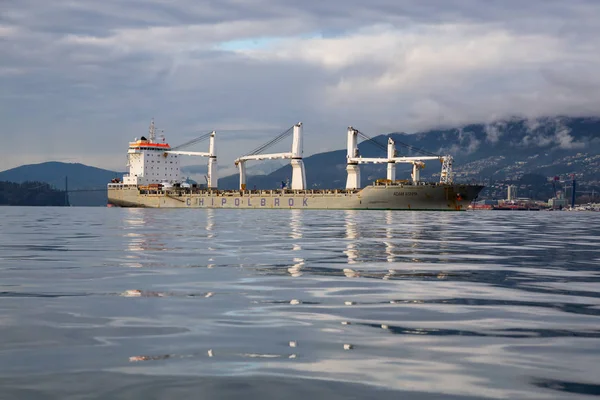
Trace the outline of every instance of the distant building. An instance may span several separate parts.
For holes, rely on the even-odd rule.
[[[567,199],[561,198],[553,198],[548,200],[548,207],[556,209],[557,208],[562,208],[567,207],[568,203]]]
[[[481,200],[476,202],[475,204],[480,205],[486,205],[497,206],[498,204],[498,200],[486,199],[485,200]]]
[[[507,200],[512,201],[517,199],[517,187],[514,185],[509,185],[508,188],[508,193]]]

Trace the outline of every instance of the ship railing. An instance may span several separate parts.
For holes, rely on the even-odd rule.
[[[287,195],[310,196],[337,195],[344,195],[355,194],[361,191],[361,189],[307,189],[303,190],[281,189],[275,189],[229,190],[225,190],[201,188],[175,188],[161,189],[157,188],[141,187],[137,185],[127,185],[119,184],[117,187],[122,188],[126,186],[137,187],[140,194],[165,194],[180,197],[186,195],[204,195],[217,197],[221,196],[225,196],[229,197],[238,195],[243,196],[278,196]]]
[[[415,182],[408,180],[397,180],[393,182],[387,181],[375,181],[372,186],[385,187],[393,187],[416,186],[438,186],[441,184],[438,182],[433,182],[423,181]]]
[[[138,190],[142,194],[163,194],[165,193],[176,196],[199,194],[218,197],[221,196],[225,196],[229,197],[237,195],[246,196],[270,196],[293,195],[315,196],[330,195],[343,195],[354,194],[360,192],[360,189],[317,189],[295,190],[288,189],[256,190],[230,190],[187,188],[172,190],[141,188]]]

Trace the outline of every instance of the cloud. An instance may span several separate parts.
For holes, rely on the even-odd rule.
[[[18,31],[17,27],[5,25],[0,24],[0,39],[7,39],[13,36],[17,35]]]
[[[437,153],[452,154],[454,155],[459,154],[470,154],[476,151],[480,148],[481,144],[481,140],[479,140],[474,132],[468,131],[460,127],[457,131],[456,141],[451,144],[448,148],[444,149],[439,149]]]
[[[408,70],[413,74],[407,78],[421,78],[433,71],[437,71],[442,64],[448,72],[458,71],[467,73],[471,71],[495,67],[500,63],[545,63],[555,61],[561,48],[559,39],[546,37],[542,35],[517,35],[505,30],[490,31],[486,25],[467,25],[445,24],[421,26],[417,29],[399,29],[389,25],[380,25],[363,28],[345,36],[330,38],[284,39],[265,49],[238,50],[239,52],[265,61],[271,60],[283,60],[300,61],[331,69],[341,69],[362,64],[387,65],[391,72],[380,79],[381,87],[390,87],[405,86],[410,80],[396,78],[392,72]]]
[[[514,115],[532,118],[549,115],[598,115],[600,103],[600,43],[594,39],[600,35],[600,6],[596,1],[514,0],[371,0],[323,1],[259,0],[249,3],[234,0],[206,1],[179,0],[167,3],[156,0],[69,1],[4,0],[0,24],[0,86],[0,116],[5,124],[0,139],[12,141],[11,150],[0,150],[0,169],[36,159],[71,156],[109,168],[122,168],[123,152],[128,140],[145,132],[150,118],[154,116],[173,145],[212,129],[227,131],[220,135],[220,162],[229,165],[233,158],[302,120],[305,125],[305,154],[345,147],[345,128],[350,124],[372,135],[396,131],[417,131],[439,126],[457,126],[479,122],[488,123]],[[567,132],[557,130],[550,136],[532,136],[531,140],[550,140],[565,147],[578,145]],[[487,140],[493,142],[501,137],[494,125],[487,125]],[[39,145],[31,150],[32,140]]]
[[[585,147],[585,143],[577,141],[571,135],[571,130],[564,122],[562,118],[551,118],[531,119],[526,121],[526,125],[528,130],[521,143],[523,146],[536,146],[541,147],[556,146],[562,149],[580,149]]]
[[[486,134],[486,141],[491,142],[489,143],[495,144],[499,141],[505,132],[506,126],[506,122],[502,121],[496,121],[490,124],[486,124],[484,127],[484,131]]]

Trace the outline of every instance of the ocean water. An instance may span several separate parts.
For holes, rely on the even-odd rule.
[[[421,212],[276,210],[167,210],[100,208],[0,208],[0,399],[193,398],[303,399],[307,398],[452,399],[590,399],[600,397],[600,214],[557,212],[475,212],[453,213]]]

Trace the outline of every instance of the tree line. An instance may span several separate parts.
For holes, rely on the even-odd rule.
[[[68,205],[65,192],[54,188],[46,182],[31,181],[19,183],[4,181],[0,181],[0,205],[23,206],[63,206]]]

